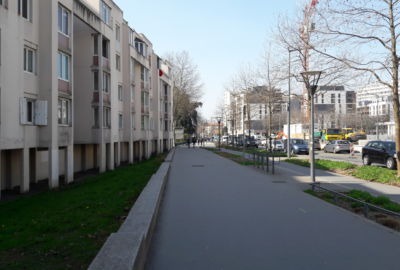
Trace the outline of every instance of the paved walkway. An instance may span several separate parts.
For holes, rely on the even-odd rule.
[[[169,176],[147,261],[146,269],[202,270],[265,269],[378,269],[386,268],[397,269],[400,264],[398,253],[400,249],[400,236],[383,227],[372,223],[303,192],[308,186],[306,182],[309,178],[302,173],[298,166],[287,164],[297,169],[291,171],[285,170],[283,163],[278,167],[275,176],[249,166],[244,167],[206,150],[178,147],[176,151]],[[284,181],[287,183],[276,183],[272,181]]]

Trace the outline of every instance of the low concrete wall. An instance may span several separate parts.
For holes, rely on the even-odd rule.
[[[164,188],[168,177],[171,162],[176,149],[172,149],[168,155],[166,160],[160,167],[156,174],[153,175],[132,208],[127,218],[119,229],[117,233],[112,233],[88,269],[91,270],[140,270],[144,269],[146,258],[150,246],[153,233]]]
[[[165,162],[172,162],[173,157],[175,152],[175,148],[172,148],[169,154],[168,153],[166,160],[165,158]]]

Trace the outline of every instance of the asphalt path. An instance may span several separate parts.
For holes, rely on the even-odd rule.
[[[283,163],[276,168],[275,175],[250,166],[243,166],[206,150],[177,147],[162,201],[146,265],[146,270],[188,270],[209,270],[276,269],[333,269],[397,269],[400,264],[398,253],[400,249],[400,238],[398,234],[303,192],[308,187],[309,177],[305,176],[298,165]],[[317,172],[318,177],[331,177],[342,179],[341,175],[334,175]]]

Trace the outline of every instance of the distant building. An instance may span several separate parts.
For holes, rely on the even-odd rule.
[[[359,87],[357,93],[357,110],[358,114],[368,115],[375,119],[384,131],[386,133],[389,135],[394,135],[395,133],[394,113],[393,106],[393,93],[391,88],[383,84],[377,82],[373,83]]]

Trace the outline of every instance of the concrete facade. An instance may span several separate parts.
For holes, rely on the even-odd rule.
[[[172,80],[169,76],[172,66],[154,53],[152,44],[145,36],[133,30],[123,18],[123,11],[111,0],[38,0],[2,0],[0,4],[0,110],[1,114],[0,135],[0,182],[1,190],[20,187],[21,194],[29,191],[29,183],[47,179],[50,189],[58,187],[61,179],[66,183],[71,183],[75,172],[98,168],[100,172],[112,170],[123,162],[133,163],[170,149],[173,143],[172,126]]]

